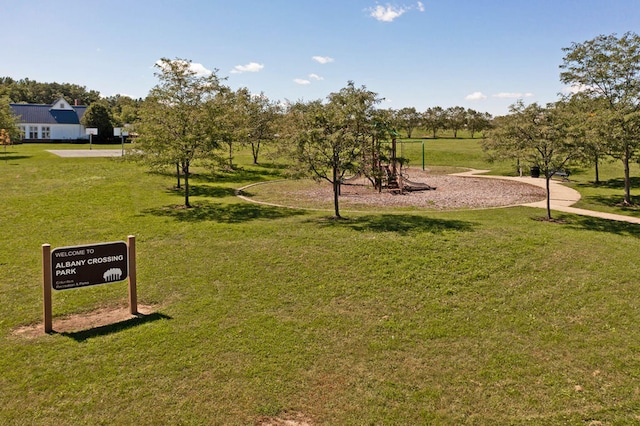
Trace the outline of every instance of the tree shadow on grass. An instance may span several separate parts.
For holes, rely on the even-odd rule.
[[[567,226],[571,228],[583,231],[591,231],[604,232],[624,236],[640,238],[640,226],[637,224],[626,222],[605,219],[587,216],[562,216],[558,218]]]
[[[72,338],[78,342],[82,342],[88,340],[88,339],[120,332],[146,323],[157,321],[163,319],[173,319],[169,316],[158,312],[150,314],[139,314],[133,318],[115,323],[75,332],[65,332],[59,333],[63,336]]]
[[[265,169],[249,169],[239,168],[226,172],[220,171],[209,174],[201,174],[194,178],[201,182],[232,183],[262,182],[265,181],[282,178],[282,171],[277,168],[273,170]]]
[[[330,227],[343,227],[350,228],[356,231],[365,232],[391,232],[406,235],[417,232],[437,234],[447,231],[454,231],[467,232],[473,230],[475,223],[458,220],[436,219],[420,215],[400,214],[383,214],[381,215],[370,215],[359,217],[354,219],[338,220],[332,220],[323,222],[323,226]]]
[[[631,197],[632,205],[626,206],[622,204],[624,197],[622,194],[617,195],[592,195],[583,198],[583,201],[592,204],[610,207],[615,207],[625,214],[635,217],[640,217],[640,197]]]
[[[223,205],[198,201],[192,208],[168,207],[145,210],[143,213],[152,215],[168,217],[179,221],[190,222],[212,221],[222,223],[240,223],[260,219],[279,219],[296,216],[304,215],[305,211],[247,203],[236,203]]]
[[[235,190],[232,188],[227,188],[218,186],[198,185],[192,185],[189,189],[190,196],[202,196],[212,198],[220,198],[231,197],[235,196]]]
[[[31,158],[33,156],[23,155],[13,155],[9,153],[5,154],[0,153],[0,164],[5,163],[11,161],[22,160]],[[14,165],[16,164],[11,164]]]
[[[617,189],[624,190],[624,178],[617,178],[601,181],[597,184],[592,182],[588,183],[581,183],[577,186],[588,187],[596,187],[612,189]],[[640,186],[640,177],[630,177],[630,182],[631,188],[636,188]]]

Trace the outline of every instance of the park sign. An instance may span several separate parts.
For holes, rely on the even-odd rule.
[[[42,244],[42,280],[44,329],[45,333],[53,332],[52,295],[52,289],[59,290],[75,288],[128,280],[129,311],[131,315],[138,315],[137,300],[137,282],[135,236],[129,235],[126,243],[122,241],[116,242],[101,243],[90,245],[62,247],[52,250],[50,244]]]
[[[63,290],[122,281],[128,279],[129,271],[128,245],[123,241],[81,246],[60,247],[51,251],[51,285],[54,290]]]

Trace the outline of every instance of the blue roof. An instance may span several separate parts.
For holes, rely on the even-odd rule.
[[[15,115],[19,117],[19,121],[25,123],[52,124],[79,124],[82,117],[87,108],[86,106],[72,106],[73,110],[52,109],[52,105],[32,104],[9,104]]]

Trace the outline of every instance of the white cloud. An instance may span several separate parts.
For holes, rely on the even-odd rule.
[[[393,6],[388,4],[386,6],[378,5],[374,8],[370,8],[370,16],[374,18],[379,21],[386,22],[391,22],[402,15],[408,10],[402,7]]]
[[[379,21],[386,22],[391,22],[393,21],[407,12],[413,10],[417,10],[420,12],[424,12],[425,8],[424,4],[420,0],[411,6],[400,6],[388,3],[384,6],[379,4],[374,7],[367,9],[369,16]]]
[[[309,85],[311,82],[308,80],[297,78],[293,80],[296,84],[303,85]]]
[[[254,62],[250,62],[249,64],[243,65],[238,65],[233,68],[230,72],[230,73],[234,74],[238,74],[246,72],[257,72],[261,71],[264,67],[264,66],[265,65]]]
[[[334,59],[330,57],[326,56],[313,56],[312,59],[317,62],[321,64],[325,64],[329,63],[334,62]]]
[[[324,78],[316,74],[312,73],[313,74],[309,74],[309,78],[314,80],[319,81],[324,80]]]
[[[562,93],[567,94],[574,94],[594,90],[594,88],[590,86],[581,84],[575,84],[573,85],[564,87],[562,90]]]
[[[504,92],[503,92],[492,95],[492,97],[503,99],[519,99],[523,98],[532,97],[534,96],[534,94],[529,92],[527,93],[522,93]]]
[[[212,74],[212,71],[208,69],[203,65],[199,63],[195,63],[191,62],[190,64],[189,62],[189,69],[194,72],[196,76],[206,76]],[[155,65],[161,68],[163,67],[163,63],[161,60],[157,60]],[[185,64],[188,62],[181,60],[173,60],[179,63]]]
[[[196,75],[201,76],[209,75],[213,72],[202,65],[203,64],[197,63],[191,63],[190,65],[190,69],[196,73]]]
[[[488,97],[481,92],[475,92],[470,94],[465,97],[466,100],[482,100],[487,98]]]

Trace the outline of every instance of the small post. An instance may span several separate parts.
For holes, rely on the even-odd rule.
[[[130,309],[130,314],[134,315],[138,314],[137,302],[136,261],[135,236],[129,234],[128,239],[128,253],[129,263],[128,286],[129,305]]]
[[[52,299],[51,254],[51,248],[50,244],[42,244],[42,258],[43,290],[43,303],[44,325],[44,333],[50,333],[53,331],[52,322]]]

